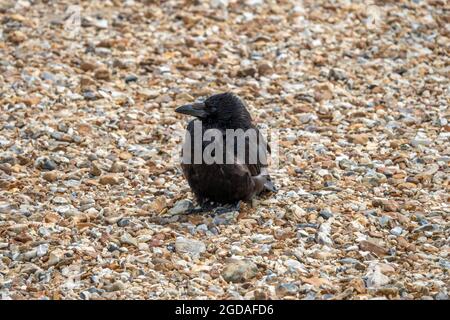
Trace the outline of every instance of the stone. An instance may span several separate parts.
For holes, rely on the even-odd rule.
[[[367,144],[369,140],[369,136],[366,134],[353,134],[355,135],[350,135],[348,138],[349,142],[352,143],[356,144],[365,145]]]
[[[364,240],[359,243],[359,246],[360,250],[364,251],[368,251],[374,253],[379,256],[384,256],[388,254],[388,250],[385,248],[373,242]]]
[[[176,215],[186,213],[186,212],[194,207],[192,202],[190,200],[184,199],[179,201],[167,212],[171,215]]]
[[[54,182],[58,180],[59,174],[57,171],[48,171],[50,172],[45,172],[42,174],[42,178],[48,182]]]
[[[290,208],[288,212],[286,213],[286,217],[290,220],[294,222],[298,222],[302,221],[307,214],[301,207],[296,204],[293,204]]]
[[[355,269],[360,270],[365,270],[366,268],[366,266],[362,263],[356,259],[350,258],[342,258],[344,259],[340,259],[339,262],[345,264],[350,264],[354,265]]]
[[[257,70],[257,69],[253,67],[249,67],[249,68],[240,69],[237,74],[240,77],[245,77],[249,76],[252,77],[256,74]]]
[[[439,293],[435,295],[435,300],[449,300],[449,298],[448,294],[447,294],[443,292],[439,292]]]
[[[368,288],[379,288],[386,285],[390,283],[390,278],[385,275],[381,272],[381,270],[379,266],[375,265],[374,267],[369,268],[369,270],[366,276],[367,278],[366,283]]]
[[[123,218],[121,219],[117,222],[117,225],[120,227],[125,227],[129,225],[130,221],[129,219]]]
[[[331,226],[328,222],[329,221],[328,219],[327,223],[322,223],[319,228],[319,230],[316,237],[317,241],[317,243],[328,246],[333,246],[333,242],[331,238],[330,239]]]
[[[139,78],[135,75],[129,75],[125,77],[125,82],[127,83],[136,82],[138,79]]]
[[[119,251],[120,249],[121,248],[114,243],[110,243],[107,248],[109,252]]]
[[[40,158],[38,158],[35,163],[35,166],[43,170],[46,170],[51,171],[56,169],[57,168],[57,164],[52,160],[44,157]]]
[[[300,272],[303,273],[308,273],[308,272],[303,264],[296,260],[292,259],[289,259],[285,261],[284,264],[288,269],[289,272],[294,273]]]
[[[425,133],[421,132],[418,132],[414,139],[411,140],[411,145],[415,147],[422,146],[427,146],[431,144],[432,142],[432,140],[427,137]]]
[[[345,71],[335,68],[330,69],[330,70],[328,75],[329,79],[338,81],[341,80],[345,80],[347,79],[347,75],[346,75]]]
[[[238,213],[234,211],[235,212],[229,212],[222,214],[215,215],[212,222],[213,222],[213,224],[217,226],[222,225],[231,225],[235,223],[236,223],[236,219],[238,215]]]
[[[399,211],[400,210],[400,206],[398,205],[396,201],[383,199],[382,200],[376,199],[377,200],[373,200],[372,205],[375,207],[382,207],[384,211],[393,212]]]
[[[227,7],[229,3],[229,0],[212,0],[211,2],[211,6],[214,8]]]
[[[433,231],[435,228],[435,226],[431,224],[426,224],[412,230],[412,233],[417,233]]]
[[[282,283],[277,286],[275,290],[278,297],[283,297],[288,295],[291,296],[296,296],[296,295],[299,291],[299,287],[296,285],[292,283]]]
[[[109,285],[105,286],[105,290],[109,292],[111,292],[123,290],[125,289],[125,284],[121,281],[119,280]]]
[[[223,278],[226,282],[238,283],[242,283],[248,281],[256,276],[258,272],[258,268],[252,261],[248,260],[240,260],[232,259],[227,262],[221,274]]]
[[[109,81],[111,77],[110,71],[109,70],[104,68],[100,68],[95,71],[94,77],[99,80],[104,80]]]
[[[116,185],[120,184],[120,182],[117,176],[113,175],[105,175],[100,177],[99,182],[103,185]]]
[[[36,255],[37,257],[41,257],[47,254],[49,247],[49,245],[47,244],[42,244],[38,246],[36,250]]]
[[[258,64],[258,74],[261,76],[268,76],[273,74],[274,72],[274,70],[271,64],[267,62],[262,62]]]
[[[8,41],[9,41],[15,44],[19,44],[27,40],[27,38],[26,34],[19,30],[16,30],[12,32],[7,36]]]
[[[128,233],[124,233],[120,238],[120,240],[121,244],[125,244],[132,245],[136,247],[138,247],[138,241],[134,238]]]
[[[398,226],[390,230],[390,233],[396,236],[400,236],[402,234],[403,230],[401,227]]]
[[[90,89],[83,91],[83,95],[84,99],[91,101],[96,100],[100,97],[92,90],[88,90]]]
[[[97,64],[95,62],[87,61],[83,61],[80,65],[80,69],[86,72],[90,71],[94,71],[97,67]]]
[[[320,216],[327,220],[333,216],[333,214],[330,210],[326,209],[322,209],[319,213],[319,217]]]
[[[61,205],[70,204],[70,201],[67,199],[66,198],[57,196],[58,197],[53,198],[52,201],[54,204]]]
[[[102,174],[102,170],[95,164],[93,164],[90,170],[90,174],[94,176],[101,176]]]
[[[63,258],[64,257],[63,252],[61,249],[57,249],[50,252],[48,261],[47,262],[48,265],[51,266],[58,264]]]
[[[181,253],[185,253],[193,257],[197,257],[199,256],[206,251],[206,245],[201,241],[190,239],[183,237],[178,237],[176,240],[175,245],[175,249],[176,251]]]

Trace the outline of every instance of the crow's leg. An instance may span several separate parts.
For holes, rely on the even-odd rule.
[[[239,211],[240,209],[241,202],[240,200],[236,202],[231,204],[227,204],[222,206],[217,207],[212,211],[216,214],[222,214],[235,211]]]
[[[213,203],[209,201],[202,201],[199,206],[192,208],[186,211],[186,214],[196,214],[208,212],[211,212],[218,206]]]
[[[194,213],[192,214],[199,213],[205,213],[209,212],[210,213],[214,213],[216,209],[225,208],[221,206],[221,204],[213,202],[214,201],[204,200],[203,201],[199,201],[199,205],[187,211],[187,213]]]
[[[184,213],[187,214],[197,214],[202,213],[207,211],[209,210],[206,210],[202,207],[197,207],[189,209]]]
[[[240,205],[241,201],[237,201],[237,202],[231,204],[227,204],[221,205],[216,203],[210,202],[206,202],[202,203],[199,207],[192,208],[186,211],[186,214],[197,214],[204,213],[221,214],[229,212],[238,211],[240,210]]]

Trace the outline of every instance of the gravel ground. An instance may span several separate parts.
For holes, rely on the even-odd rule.
[[[449,84],[450,17],[446,0],[378,1],[369,6],[366,1],[224,1],[21,1],[0,1],[0,298],[8,299],[448,299],[450,293],[449,192],[450,137]],[[220,215],[185,215],[183,209],[193,197],[176,161],[187,118],[174,114],[175,106],[227,90],[245,99],[256,122],[279,134],[279,162],[270,169],[280,192],[262,197],[237,212]]]

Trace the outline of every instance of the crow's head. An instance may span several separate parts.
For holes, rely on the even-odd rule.
[[[180,107],[175,110],[176,112],[193,116],[199,118],[200,120],[212,123],[216,123],[220,126],[224,126],[225,128],[242,127],[246,127],[251,125],[251,117],[243,101],[237,96],[231,93],[222,93],[210,97],[203,102],[185,105]]]

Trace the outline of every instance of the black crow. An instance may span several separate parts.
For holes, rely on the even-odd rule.
[[[202,208],[212,208],[217,204],[220,209],[239,209],[240,200],[247,201],[266,190],[276,192],[267,170],[267,154],[270,150],[261,133],[253,123],[250,115],[246,108],[245,103],[237,96],[231,93],[222,93],[210,97],[203,102],[186,105],[176,108],[176,112],[193,116],[197,118],[189,122],[187,129],[187,135],[182,154],[182,167],[183,173]],[[210,153],[214,158],[218,151],[222,157],[215,158],[212,162],[204,161],[203,152],[213,149]],[[214,138],[202,139],[204,134],[211,128],[215,133]],[[195,128],[200,128],[200,134],[195,136]],[[231,148],[227,148],[229,142],[233,141]],[[195,142],[199,146],[196,150]],[[195,159],[195,152],[199,158]]]

